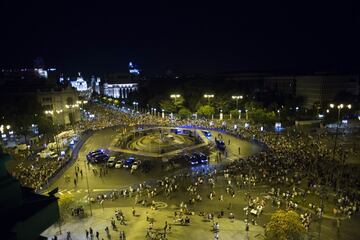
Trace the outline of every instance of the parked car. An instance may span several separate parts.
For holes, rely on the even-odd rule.
[[[123,160],[118,160],[117,162],[116,160],[115,168],[117,168],[118,169],[123,167]]]
[[[98,149],[98,150],[91,152],[88,153],[86,157],[89,162],[99,162],[99,160],[101,161],[105,159],[106,157],[102,157],[104,156],[107,156],[107,158],[106,161],[107,161],[109,157],[108,156],[107,154],[106,154],[104,149]]]
[[[141,162],[142,161],[138,160],[134,162],[131,167],[132,170],[137,170],[139,167],[141,163]]]
[[[198,159],[195,155],[190,155],[192,156],[188,156],[186,157],[189,164],[189,165],[194,166],[198,164],[199,164],[199,160]]]
[[[109,156],[105,154],[100,154],[93,158],[93,162],[96,163],[103,163],[108,161],[109,160]]]
[[[193,154],[195,155],[197,159],[200,164],[207,164],[208,162],[208,156],[203,153],[199,152],[201,153],[197,153]]]
[[[130,168],[133,163],[135,162],[135,158],[134,157],[130,157],[124,161],[123,167],[126,168]]]
[[[207,137],[211,137],[212,136],[210,131],[204,130],[202,131],[205,136]]]
[[[108,161],[107,162],[106,166],[110,168],[114,167],[116,163],[115,161],[115,157],[110,157]]]

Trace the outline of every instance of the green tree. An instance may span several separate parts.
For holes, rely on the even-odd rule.
[[[292,211],[287,211],[279,210],[272,214],[270,221],[266,224],[265,231],[265,236],[267,240],[289,240],[287,239],[295,240],[299,240],[304,239],[305,229],[300,220],[299,216],[296,212]]]
[[[71,215],[71,209],[75,207],[76,202],[74,198],[70,196],[61,196],[58,201],[59,207],[60,217],[60,221],[62,221],[67,218],[67,217]]]
[[[274,123],[276,119],[276,116],[274,112],[267,112],[263,109],[259,108],[252,111],[249,111],[249,118],[256,123],[268,124],[269,123]]]
[[[205,106],[200,106],[198,109],[197,113],[202,116],[206,116],[208,117],[214,114],[215,112],[215,111],[214,107],[207,105],[203,105]]]
[[[166,111],[167,112],[176,112],[176,107],[173,102],[174,101],[172,101],[168,99],[164,99],[166,100],[161,100],[160,103],[160,107]]]
[[[180,109],[178,113],[180,116],[184,118],[185,117],[189,117],[187,116],[191,115],[191,111],[188,109],[184,107]]]
[[[235,119],[235,117],[238,118],[239,114],[239,110],[238,109],[234,109],[230,111],[230,112],[233,118],[234,117]]]

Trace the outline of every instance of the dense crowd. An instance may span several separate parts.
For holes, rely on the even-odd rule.
[[[189,198],[188,202],[179,202],[180,211],[174,213],[174,221],[184,222],[186,214],[194,212],[190,208],[205,199],[223,201],[225,194],[233,198],[242,190],[253,188],[259,185],[265,185],[270,186],[267,196],[254,196],[248,193],[243,196],[249,204],[243,209],[247,217],[247,223],[256,224],[258,218],[269,204],[279,208],[293,209],[302,211],[302,221],[305,227],[309,228],[312,219],[320,218],[324,214],[331,214],[335,216],[346,216],[350,217],[359,210],[359,178],[355,168],[350,168],[337,161],[333,161],[332,152],[319,138],[315,138],[296,130],[280,133],[269,131],[262,131],[259,126],[243,127],[234,128],[235,122],[214,120],[195,119],[191,120],[173,120],[149,114],[130,114],[114,109],[95,104],[89,104],[86,110],[96,114],[94,119],[81,122],[75,126],[80,131],[91,129],[95,130],[118,125],[132,126],[137,125],[152,125],[175,126],[188,125],[205,128],[218,129],[236,137],[258,142],[263,144],[267,147],[259,154],[237,160],[221,166],[221,169],[214,168],[204,171],[182,173],[161,179],[153,186],[140,185],[129,190],[111,194],[111,197],[130,196],[137,198],[139,204],[155,207],[153,198],[160,194],[167,198],[171,198],[178,192],[185,192]],[[19,165],[15,175],[24,185],[37,188],[62,165],[58,161],[47,161],[40,164],[33,163],[28,167]],[[212,212],[206,212],[199,210],[198,214],[207,219],[212,219],[216,216],[224,216],[224,211]],[[215,186],[224,186],[225,192],[221,193],[215,191]],[[228,218],[236,218],[229,204]],[[322,199],[324,203],[313,202],[311,195]],[[179,180],[183,182],[182,187],[178,185]],[[339,152],[345,152],[340,146]],[[206,193],[200,189],[206,189]],[[329,204],[331,208],[324,205]]]

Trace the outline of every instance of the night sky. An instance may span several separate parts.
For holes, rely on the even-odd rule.
[[[359,36],[360,30],[358,9],[354,4],[320,5],[307,4],[303,5],[284,5],[284,2],[276,4],[269,0],[267,4],[257,1],[246,1],[253,4],[232,4],[219,1],[215,4],[185,3],[181,0],[177,5],[164,2],[143,4],[142,1],[129,1],[137,4],[110,3],[106,1],[98,1],[94,4],[76,1],[48,1],[44,2],[32,1],[0,1],[0,14],[1,39],[0,48],[0,68],[11,68],[31,66],[33,59],[39,56],[43,57],[48,67],[55,67],[64,72],[73,72],[80,71],[88,73],[125,72],[130,60],[139,64],[146,74],[163,73],[169,68],[177,73],[208,73],[230,71],[295,69],[300,71],[309,69],[330,70],[359,67]],[[330,0],[323,3],[329,4]]]

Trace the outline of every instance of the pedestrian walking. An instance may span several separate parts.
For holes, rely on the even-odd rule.
[[[96,231],[96,236],[97,240],[99,240],[99,233],[100,232]]]
[[[136,212],[133,206],[132,208],[132,215],[135,216]]]
[[[69,232],[68,230],[66,239],[68,240],[72,240],[70,230]]]
[[[90,238],[89,237],[89,232],[86,228],[85,232],[86,230],[86,239]]]
[[[74,179],[74,185],[76,188],[77,185],[77,181],[75,177]]]
[[[93,238],[93,229],[90,227],[89,229],[90,237]]]

